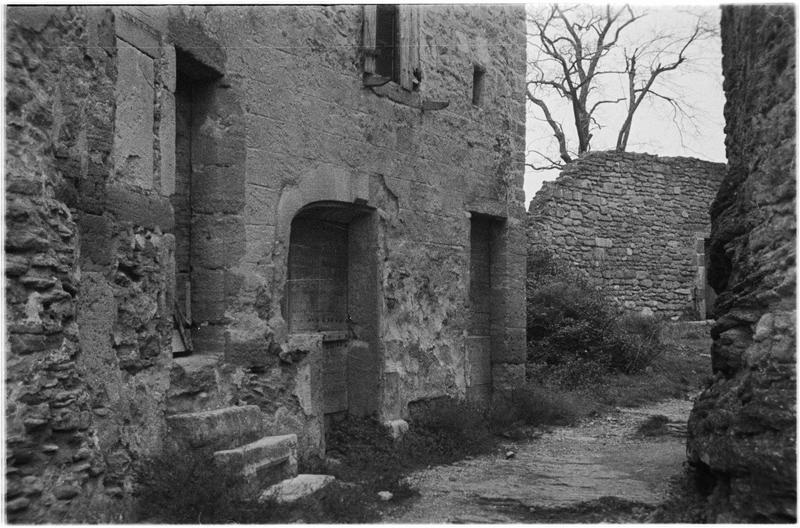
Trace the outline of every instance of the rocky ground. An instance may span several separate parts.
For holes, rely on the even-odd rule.
[[[409,483],[420,492],[420,496],[386,508],[383,521],[387,523],[499,523],[563,522],[652,522],[660,504],[669,498],[671,481],[682,474],[685,460],[685,428],[692,401],[672,399],[642,407],[618,409],[609,415],[586,420],[573,427],[560,427],[537,433],[522,441],[508,441],[499,452],[416,472],[408,477]],[[636,431],[649,416],[664,415],[669,420],[662,435],[643,436]]]

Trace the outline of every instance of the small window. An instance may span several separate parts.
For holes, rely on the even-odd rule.
[[[476,106],[481,106],[483,99],[484,84],[485,72],[486,72],[485,68],[479,65],[475,65],[473,72],[473,85],[472,104]]]
[[[399,82],[400,78],[399,57],[397,51],[397,45],[399,41],[398,28],[398,19],[397,6],[393,5],[376,5],[375,64],[375,73],[384,77],[390,78],[392,81]]]
[[[404,89],[410,91],[418,89],[422,78],[419,57],[419,13],[418,6],[405,4],[397,5],[382,5],[363,5],[363,42],[365,83],[394,81]]]

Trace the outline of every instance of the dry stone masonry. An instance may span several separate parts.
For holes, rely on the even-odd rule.
[[[296,474],[297,458],[324,454],[324,420],[345,413],[369,415],[394,424],[407,416],[409,402],[446,395],[482,399],[499,397],[524,379],[524,297],[525,251],[523,217],[525,27],[523,6],[399,6],[394,12],[402,44],[395,47],[396,72],[375,49],[375,5],[318,7],[13,7],[6,16],[6,112],[7,513],[12,522],[128,521],[137,463],[173,444],[194,448],[192,432],[214,435],[214,424],[241,423],[242,434],[218,444],[217,459],[235,462],[257,486]]]
[[[707,506],[711,522],[796,522],[796,295],[795,48],[795,11],[792,5],[774,6],[727,6],[722,9],[723,64],[728,171],[712,207],[709,281],[718,293],[712,351],[713,381],[696,402],[689,421],[688,455],[713,487]]]
[[[529,251],[546,249],[606,286],[613,297],[631,311],[649,310],[664,317],[687,315],[695,319],[706,318],[707,300],[705,273],[704,242],[710,232],[708,209],[724,173],[724,165],[696,159],[610,151],[588,153],[566,167],[554,182],[546,182],[530,203],[528,218]]]

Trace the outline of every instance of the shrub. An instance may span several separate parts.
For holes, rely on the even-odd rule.
[[[209,450],[199,450],[171,448],[163,452],[147,459],[141,464],[137,473],[137,512],[140,519],[146,520],[150,519],[160,523],[217,523],[232,522],[236,517],[236,505],[241,501],[242,479],[227,468],[215,466],[212,454]]]
[[[651,415],[637,428],[637,434],[644,436],[660,436],[668,434],[669,432],[667,425],[669,421],[668,417],[661,415]]]
[[[494,430],[499,431],[520,423],[533,426],[552,425],[569,425],[575,422],[582,414],[585,404],[576,394],[562,390],[527,385],[513,391],[510,398],[497,401],[493,406],[491,412],[491,423]]]
[[[513,404],[520,419],[528,425],[569,425],[575,422],[581,414],[582,404],[575,395],[564,391],[553,391],[538,387],[527,386],[512,392],[512,398]]]
[[[279,504],[273,501],[259,501],[257,496],[245,496],[242,477],[225,467],[213,465],[211,450],[188,450],[169,449],[144,461],[137,472],[137,513],[140,520],[161,524],[239,523],[248,524],[308,522],[306,523],[370,523],[379,519],[374,482],[369,485],[335,482],[311,497],[307,497],[292,504]],[[396,486],[397,496],[408,492],[401,486]]]
[[[561,262],[545,249],[540,248],[530,254],[528,264],[529,274],[527,282],[527,321],[528,361],[533,367],[532,372],[545,367],[551,379],[557,379],[564,388],[578,388],[597,383],[603,374],[611,372],[633,373],[642,370],[658,357],[664,349],[660,342],[660,323],[656,318],[639,315],[624,315],[619,306],[598,286],[581,273]]]
[[[433,462],[446,462],[481,451],[491,444],[491,432],[489,428],[488,410],[483,406],[463,400],[458,400],[448,397],[443,397],[409,405],[411,436],[406,435],[405,443],[427,444],[429,453]]]

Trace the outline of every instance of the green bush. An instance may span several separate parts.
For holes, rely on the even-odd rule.
[[[660,323],[656,318],[639,315],[625,315],[618,305],[598,286],[566,264],[558,261],[547,249],[538,249],[529,254],[527,286],[527,320],[528,360],[531,372],[546,370],[551,378],[568,388],[578,388],[597,383],[604,373],[633,373],[643,370],[661,354],[664,348],[660,341]]]

